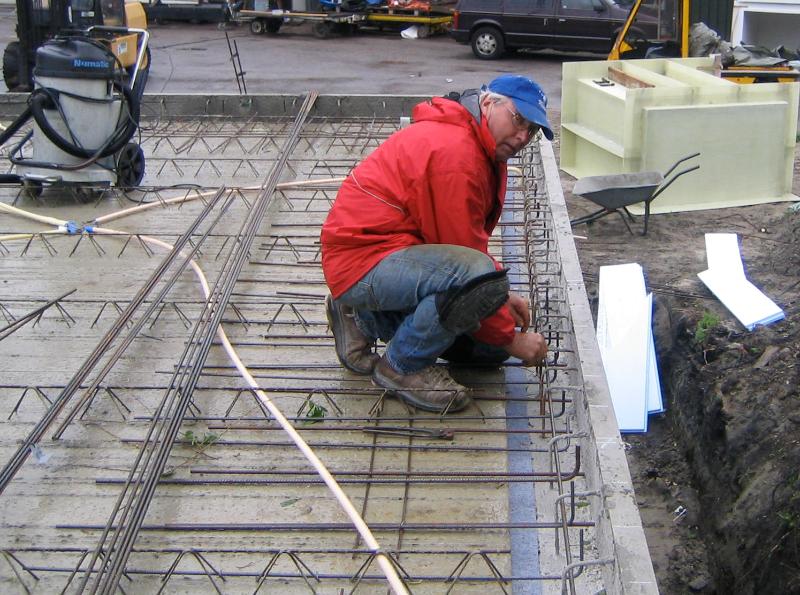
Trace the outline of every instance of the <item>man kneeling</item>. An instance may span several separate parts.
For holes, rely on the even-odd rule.
[[[529,303],[510,291],[505,269],[488,254],[488,240],[500,217],[504,201],[507,175],[506,161],[524,148],[541,131],[550,141],[554,137],[546,116],[546,96],[534,81],[518,75],[502,75],[480,90],[466,91],[458,97],[436,98],[414,107],[413,124],[390,137],[354,169],[342,185],[321,233],[323,271],[332,295],[326,302],[327,316],[335,339],[336,353],[343,366],[358,374],[371,375],[374,383],[413,406],[433,412],[455,412],[470,403],[469,391],[450,377],[444,368],[434,365],[438,357],[461,362],[500,362],[513,355],[529,366],[543,361],[548,348],[541,334],[526,332],[530,323]],[[374,349],[378,338],[388,343],[382,358]]]

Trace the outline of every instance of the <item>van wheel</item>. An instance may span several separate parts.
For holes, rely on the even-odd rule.
[[[477,58],[486,60],[497,59],[503,55],[505,50],[503,37],[499,30],[493,27],[483,27],[476,30],[471,37],[471,45],[473,52]]]
[[[265,29],[263,21],[260,19],[255,19],[250,22],[250,30],[252,34],[257,35],[263,34]]]

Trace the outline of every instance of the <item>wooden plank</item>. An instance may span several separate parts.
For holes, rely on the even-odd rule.
[[[608,78],[613,81],[627,88],[652,88],[654,85],[641,80],[631,75],[626,73],[619,69],[609,65],[608,70]]]

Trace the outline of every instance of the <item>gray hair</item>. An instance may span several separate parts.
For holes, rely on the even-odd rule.
[[[492,103],[499,103],[503,101],[510,101],[510,98],[504,95],[491,91],[486,90],[481,92],[479,99],[479,103],[483,103],[484,100],[488,98]]]

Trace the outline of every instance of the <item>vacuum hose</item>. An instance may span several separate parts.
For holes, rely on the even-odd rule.
[[[123,148],[133,135],[138,127],[139,115],[139,102],[133,95],[128,87],[115,80],[113,86],[120,91],[124,99],[121,114],[125,119],[124,125],[118,126],[111,137],[102,146],[88,149],[78,146],[69,140],[64,138],[49,122],[45,113],[45,109],[52,109],[53,101],[57,101],[58,91],[45,88],[37,88],[31,93],[28,110],[46,137],[57,147],[68,154],[85,159],[97,159],[115,154]]]
[[[0,148],[25,124],[31,116],[31,109],[29,105],[18,118],[8,126],[8,128],[0,134]]]

